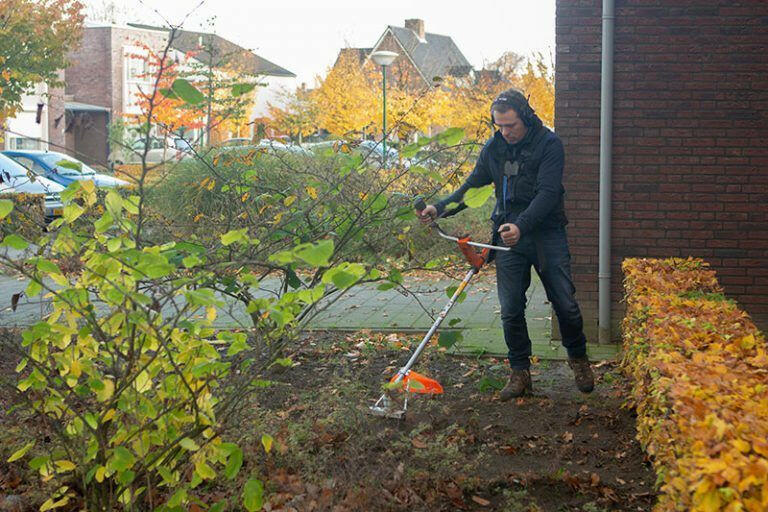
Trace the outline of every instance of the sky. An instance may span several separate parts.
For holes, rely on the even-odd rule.
[[[450,36],[473,66],[479,68],[510,50],[523,55],[538,51],[554,57],[555,23],[555,0],[515,0],[454,3],[448,0],[394,0],[375,2],[340,0],[273,0],[269,2],[254,0],[89,0],[87,4],[98,5],[113,1],[129,18],[135,14],[144,22],[164,24],[164,20],[177,25],[192,11],[184,23],[184,29],[208,31],[206,21],[215,16],[215,32],[298,75],[297,81],[313,88],[316,75],[323,76],[334,62],[341,47],[372,47],[388,25],[403,26],[405,19],[418,18],[424,20],[426,32]]]

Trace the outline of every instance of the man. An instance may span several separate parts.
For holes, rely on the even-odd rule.
[[[514,88],[499,95],[491,104],[491,119],[497,130],[481,151],[474,170],[458,190],[449,196],[417,213],[425,223],[446,214],[451,215],[465,208],[461,201],[467,190],[493,183],[495,187],[496,205],[492,218],[494,225],[494,245],[500,240],[512,250],[495,252],[498,294],[501,306],[501,317],[511,371],[509,382],[501,392],[501,400],[508,400],[532,392],[530,370],[531,344],[525,318],[526,292],[530,284],[532,265],[539,274],[547,295],[557,315],[563,344],[567,351],[578,389],[587,394],[594,388],[594,377],[587,358],[582,316],[574,295],[575,291],[570,270],[570,255],[565,231],[564,190],[562,183],[564,152],[561,140],[542,123],[523,94]],[[460,203],[459,207],[449,212],[444,211],[449,203]]]

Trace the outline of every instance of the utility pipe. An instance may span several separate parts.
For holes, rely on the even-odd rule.
[[[599,286],[598,309],[598,341],[602,344],[611,342],[611,225],[612,165],[613,105],[614,55],[614,0],[603,0],[602,9],[602,38],[600,146],[599,221],[599,258],[598,281]]]

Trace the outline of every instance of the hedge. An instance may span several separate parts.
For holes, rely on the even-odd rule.
[[[725,298],[713,272],[704,261],[696,259],[629,259],[624,261],[626,313],[623,323],[623,346],[622,367],[633,379],[631,401],[637,411],[638,439],[653,461],[661,491],[654,511],[768,511],[768,357],[765,339],[746,313],[733,302]]]

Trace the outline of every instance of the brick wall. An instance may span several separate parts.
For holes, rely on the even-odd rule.
[[[80,47],[69,54],[68,58],[70,63],[66,70],[66,94],[71,96],[73,101],[105,107],[112,108],[112,78],[110,67],[111,27],[91,27],[84,30],[82,41]]]
[[[617,0],[615,27],[615,73],[612,242],[613,320],[618,323],[622,315],[620,262],[627,257],[699,256],[711,263],[727,293],[745,308],[764,331],[768,326],[768,94],[768,3],[763,0],[695,2],[691,0]],[[597,309],[601,4],[601,0],[557,0],[556,43],[556,128],[566,147],[566,188],[574,276],[590,339],[596,337]]]

